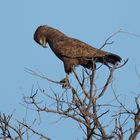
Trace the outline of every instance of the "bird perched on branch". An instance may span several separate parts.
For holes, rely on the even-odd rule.
[[[98,62],[108,66],[112,65],[112,66],[117,64],[121,61],[121,57],[115,54],[101,50],[101,49],[94,48],[91,46],[77,39],[76,39],[69,37],[60,31],[54,28],[50,27],[46,25],[42,25],[44,26],[39,26],[36,30],[34,34],[34,40],[44,48],[46,48],[46,44],[48,43],[50,47],[57,57],[63,61],[64,65],[65,72],[67,73],[66,78],[65,78],[60,82],[63,82],[68,81],[68,77],[75,67],[79,65],[83,66],[85,68],[89,69],[91,68],[92,69],[97,62],[98,64]]]

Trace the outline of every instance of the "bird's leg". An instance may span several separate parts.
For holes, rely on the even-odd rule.
[[[95,70],[96,72],[96,66],[95,61],[93,61],[91,69],[92,70],[92,74],[90,75],[90,79],[91,81],[94,80]]]
[[[62,86],[62,88],[65,88],[70,87],[69,78],[69,74],[67,74],[65,78],[60,81],[60,83]]]
[[[96,64],[94,63],[93,63],[91,68],[93,72],[93,69],[95,72],[96,68]]]

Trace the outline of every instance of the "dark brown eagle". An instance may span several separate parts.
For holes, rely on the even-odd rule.
[[[44,48],[46,48],[46,46],[47,42],[54,53],[55,53],[57,57],[63,61],[64,65],[65,72],[67,73],[65,80],[68,80],[68,76],[70,72],[71,73],[76,66],[80,65],[84,67],[89,69],[93,67],[93,60],[94,62],[94,63],[99,62],[103,64],[108,66],[110,65],[114,65],[118,64],[121,60],[121,57],[115,54],[97,49],[77,39],[76,39],[69,37],[60,31],[54,28],[50,27],[46,25],[42,25],[44,26],[39,26],[36,30],[34,34],[34,40]]]

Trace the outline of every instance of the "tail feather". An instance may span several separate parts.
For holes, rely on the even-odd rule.
[[[121,57],[115,54],[109,53],[107,56],[106,54],[105,61],[112,64],[112,65],[119,64],[117,63],[121,62]]]

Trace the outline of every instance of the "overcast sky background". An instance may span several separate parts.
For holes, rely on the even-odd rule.
[[[16,107],[15,118],[21,116],[25,113],[25,109],[20,105],[23,93],[30,94],[30,91],[33,84],[38,81],[48,88],[49,86],[48,82],[28,74],[24,71],[24,67],[34,69],[38,69],[46,74],[47,76],[57,80],[62,79],[65,75],[62,62],[54,55],[50,49],[44,49],[34,42],[33,38],[34,30],[40,25],[45,24],[59,29],[69,36],[80,39],[93,46],[99,48],[104,43],[105,39],[113,33],[121,28],[125,31],[132,32],[140,35],[140,1],[138,0],[99,0],[37,0],[23,0],[25,1],[17,0],[1,0],[0,3],[0,71],[0,112],[10,114]],[[125,34],[119,34],[112,39],[116,42],[114,44],[103,49],[119,54],[124,59],[130,58],[126,66],[116,71],[115,76],[115,85],[116,85],[118,94],[127,94],[126,101],[133,104],[132,97],[133,96],[132,92],[139,92],[139,84],[140,82],[135,71],[135,66],[140,74],[140,37],[136,37]],[[73,127],[73,122],[62,121],[61,123],[51,125],[46,123],[48,135],[54,140],[63,139],[72,140],[81,137],[81,133],[78,129],[78,127]],[[48,114],[48,121],[50,116]]]

